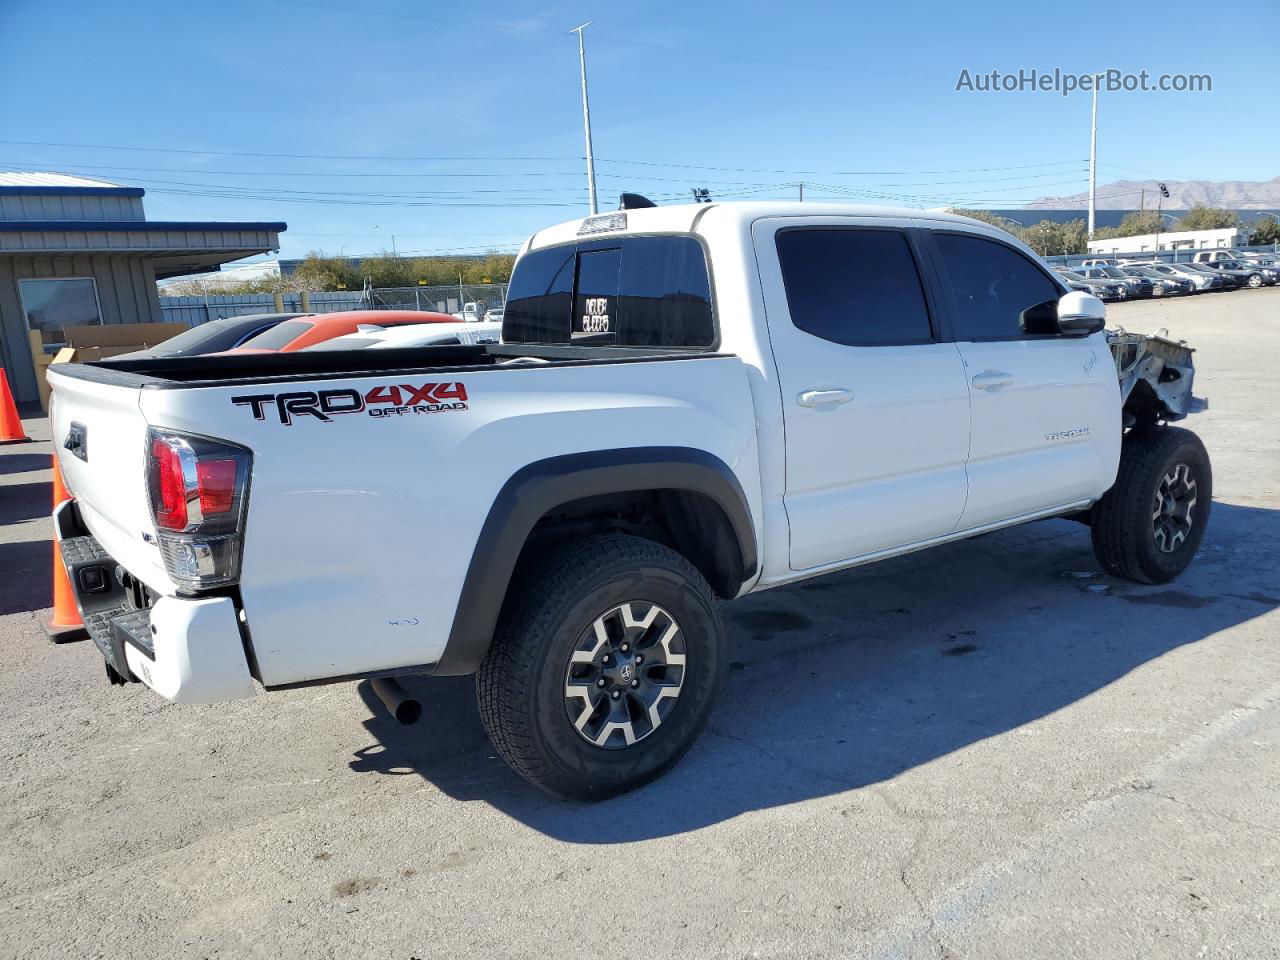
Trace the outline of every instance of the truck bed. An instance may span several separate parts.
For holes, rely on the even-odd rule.
[[[374,377],[390,374],[445,373],[484,369],[527,369],[530,364],[555,367],[705,358],[727,355],[684,348],[569,346],[522,344],[432,346],[379,350],[326,351],[171,358],[112,359],[87,363],[58,365],[59,374],[98,383],[132,388],[163,389],[232,386],[248,383],[266,383],[331,379],[337,376]]]

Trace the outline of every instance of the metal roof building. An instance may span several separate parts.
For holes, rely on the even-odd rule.
[[[39,330],[46,351],[57,350],[65,325],[158,322],[162,319],[155,281],[166,277],[218,269],[220,264],[278,249],[282,222],[147,221],[143,207],[144,190],[84,177],[54,173],[0,172],[0,360],[20,403],[36,401],[38,394],[28,332]]]

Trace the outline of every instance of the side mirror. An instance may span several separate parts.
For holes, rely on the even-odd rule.
[[[1072,291],[1063,295],[1057,302],[1057,329],[1062,336],[1080,337],[1088,336],[1101,330],[1105,327],[1105,307],[1101,300],[1087,293]]]

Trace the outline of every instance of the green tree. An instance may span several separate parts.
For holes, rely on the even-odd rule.
[[[1280,222],[1272,218],[1258,220],[1254,225],[1248,242],[1253,245],[1268,245],[1280,243]]]
[[[1017,237],[1020,228],[1017,224],[1012,222],[1007,218],[1001,217],[988,211],[977,209],[950,208],[948,212],[957,215],[967,217],[981,221],[997,227]]]
[[[1195,204],[1191,209],[1177,224],[1177,230],[1201,230],[1218,229],[1234,227],[1239,225],[1239,216],[1233,211],[1227,209],[1210,207],[1203,204]]]
[[[1144,210],[1145,211],[1130,212],[1123,217],[1113,235],[1117,237],[1126,237],[1153,234],[1159,231],[1162,218],[1156,211]]]
[[[1062,255],[1088,253],[1087,242],[1087,231],[1086,222],[1082,219],[1076,219],[1062,225]]]
[[[362,258],[359,270],[363,277],[368,278],[373,287],[402,287],[414,285],[417,281],[413,260],[399,257],[384,251],[380,255]]]
[[[355,269],[347,257],[329,256],[317,251],[313,251],[308,253],[289,279],[293,290],[328,291],[340,289],[358,290],[363,288],[363,278],[360,272]]]
[[[1086,252],[1084,220],[1077,219],[1064,224],[1045,219],[1028,227],[1022,233],[1022,238],[1025,243],[1042,256],[1057,256]]]

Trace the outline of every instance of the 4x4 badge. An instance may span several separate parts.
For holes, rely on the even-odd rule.
[[[298,417],[307,416],[329,423],[334,416],[364,412],[374,417],[382,417],[466,410],[469,396],[462,382],[441,382],[416,385],[405,384],[377,386],[363,394],[351,388],[237,396],[231,398],[232,405],[249,406],[255,420],[266,420],[268,409],[273,409],[281,424],[288,426]]]

